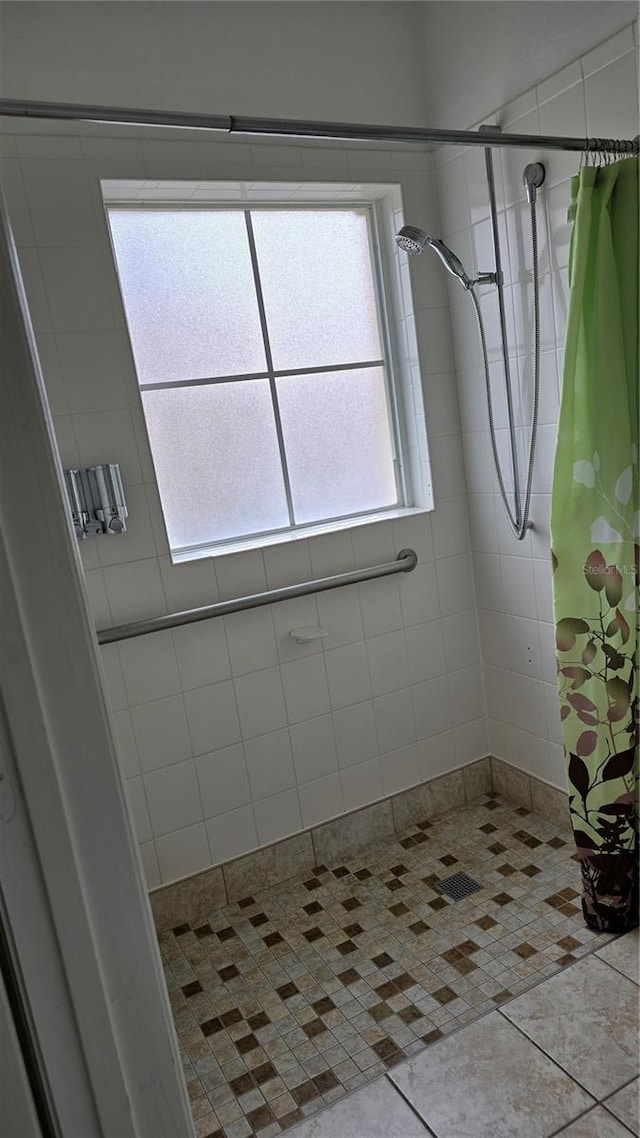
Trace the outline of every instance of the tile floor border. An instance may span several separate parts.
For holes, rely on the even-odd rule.
[[[519,1026],[504,1015],[504,1011],[524,993],[519,993],[499,1007],[482,1013],[472,1024],[461,1024],[446,1036],[442,1041],[460,1035],[497,1012],[529,1042],[592,1098],[593,1096],[575,1076],[571,1074],[536,1042],[524,1033]],[[596,1099],[569,1123],[563,1122],[548,1137],[557,1138],[575,1124],[586,1118],[595,1110],[600,1108],[606,1111],[630,1135],[635,1134],[628,1127],[620,1116],[608,1107],[607,1103],[618,1095],[630,1089],[638,1080],[638,1076],[634,1076],[616,1091],[601,1100]],[[409,1108],[422,1124],[426,1138],[433,1137],[434,1133],[399,1086],[394,1081],[392,1072],[388,1071],[377,1078],[375,1082],[385,1081],[390,1084],[403,1102]],[[596,944],[585,952],[584,956],[563,968],[563,973],[570,972],[577,964],[599,954],[602,949]],[[364,1089],[359,1088],[350,1092],[340,1100],[341,1104],[347,1102]],[[548,983],[549,977],[532,982],[529,992]],[[303,1121],[288,1131],[294,1138],[299,1133],[307,1120]],[[312,1117],[317,1120],[331,1113],[332,1107],[328,1106]],[[614,943],[622,938],[611,936],[609,943]],[[325,1138],[319,1134],[316,1138]],[[608,965],[615,970],[614,965]]]

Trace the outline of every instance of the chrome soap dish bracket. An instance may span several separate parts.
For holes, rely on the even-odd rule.
[[[103,464],[84,469],[70,469],[64,471],[64,478],[76,536],[79,541],[91,536],[106,534],[112,535],[126,532],[126,520],[128,513],[119,464]]]

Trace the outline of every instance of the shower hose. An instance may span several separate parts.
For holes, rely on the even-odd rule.
[[[490,437],[493,459],[500,492],[510,527],[517,540],[522,541],[531,525],[529,518],[533,478],[536,439],[539,409],[540,331],[538,244],[536,206],[534,201],[530,204],[533,274],[534,346],[534,365],[531,428],[528,451],[525,491],[521,513],[514,515],[505,486],[497,446],[486,337],[483,317],[475,288],[471,284],[469,291],[475,310],[483,354],[484,374]],[[507,345],[503,342],[503,351],[505,355],[505,364],[508,369]],[[513,457],[514,468],[517,463],[517,452]]]

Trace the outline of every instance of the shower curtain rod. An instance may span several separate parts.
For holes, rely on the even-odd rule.
[[[193,112],[177,112],[5,99],[0,99],[0,116],[21,117],[131,125],[145,125],[220,131],[229,134],[302,137],[341,140],[452,144],[487,147],[491,146],[574,151],[595,153],[638,154],[640,150],[639,137],[629,140],[502,133],[499,127],[478,132],[415,127],[403,127],[205,114]]]

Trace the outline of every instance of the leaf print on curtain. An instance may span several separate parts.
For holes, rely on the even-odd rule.
[[[638,159],[628,159],[600,169],[586,167],[572,180],[570,286],[563,382],[552,496],[551,533],[559,697],[572,823],[582,873],[584,917],[590,927],[620,933],[638,923],[638,680],[640,541],[638,478],[639,355],[638,350]]]

